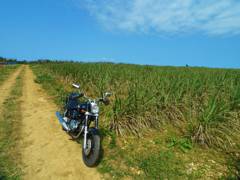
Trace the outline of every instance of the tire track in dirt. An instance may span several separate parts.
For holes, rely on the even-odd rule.
[[[20,67],[11,74],[9,76],[3,83],[0,87],[0,111],[1,113],[1,109],[2,105],[9,95],[11,91],[12,87],[14,84],[18,75],[19,75],[22,69],[22,67]]]
[[[22,114],[23,119],[22,120],[20,149],[22,162],[23,178],[28,180],[32,179],[36,180],[39,179],[43,180],[58,179],[72,179],[70,180],[78,179],[100,179],[100,176],[94,168],[89,168],[84,165],[82,161],[81,146],[72,140],[62,129],[55,116],[55,112],[57,109],[56,105],[48,98],[46,94],[40,86],[34,82],[34,76],[32,70],[28,67],[26,67],[23,91]]]

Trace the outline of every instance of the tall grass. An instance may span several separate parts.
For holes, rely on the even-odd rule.
[[[150,128],[158,129],[166,123],[170,123],[179,128],[184,135],[190,137],[193,141],[210,146],[215,146],[223,148],[232,145],[232,136],[240,131],[239,117],[240,99],[240,70],[174,67],[167,67],[145,66],[120,64],[102,63],[46,63],[41,65],[36,65],[35,68],[38,73],[38,79],[45,75],[53,77],[56,81],[69,87],[71,82],[79,82],[83,90],[90,96],[98,96],[106,90],[111,91],[113,94],[111,106],[103,108],[103,114],[105,121],[109,123],[109,128],[113,130],[119,135],[123,136],[130,133],[136,135],[140,135],[143,129]],[[65,92],[69,90],[66,87]]]
[[[20,168],[18,164],[21,160],[21,156],[18,150],[18,143],[20,139],[19,133],[20,131],[19,126],[21,122],[21,101],[20,97],[22,96],[22,92],[23,78],[24,72],[23,70],[17,78],[16,81],[11,91],[10,96],[6,99],[1,108],[0,127],[0,178],[1,180],[10,179],[15,179],[13,180],[21,179],[21,175],[22,173]]]

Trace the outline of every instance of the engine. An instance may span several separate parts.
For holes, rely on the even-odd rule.
[[[66,121],[68,126],[71,131],[75,131],[78,127],[80,123],[81,119],[80,121],[80,115],[78,111],[74,109],[75,110],[71,110],[67,111],[66,115],[67,119]]]
[[[81,123],[79,121],[72,119],[68,122],[70,123],[68,124],[71,131],[75,131],[78,127],[78,125]]]

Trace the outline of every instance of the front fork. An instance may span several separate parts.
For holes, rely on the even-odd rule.
[[[88,128],[88,124],[89,114],[88,113],[84,114],[86,115],[85,119],[84,132],[84,143],[83,141],[84,145],[85,146],[83,146],[85,150],[87,145],[87,140]],[[98,129],[98,116],[96,116],[95,119],[95,128]]]
[[[86,149],[87,138],[88,128],[88,116],[90,115],[86,114],[85,120],[84,131],[84,149]]]

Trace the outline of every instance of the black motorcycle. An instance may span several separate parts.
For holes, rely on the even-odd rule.
[[[78,90],[78,92],[74,92],[69,95],[66,99],[66,101],[63,114],[56,112],[56,116],[57,116],[63,128],[74,140],[78,140],[81,137],[83,137],[82,150],[82,155],[84,163],[88,166],[91,167],[95,166],[99,159],[100,155],[100,137],[98,128],[99,112],[99,103],[101,102],[108,106],[109,102],[109,97],[112,93],[107,92],[103,94],[101,98],[96,99],[92,99],[88,97],[83,93]],[[77,84],[72,84],[73,87],[80,89],[80,86]],[[79,101],[80,98],[85,98],[84,102]],[[93,126],[90,125],[94,122]]]

